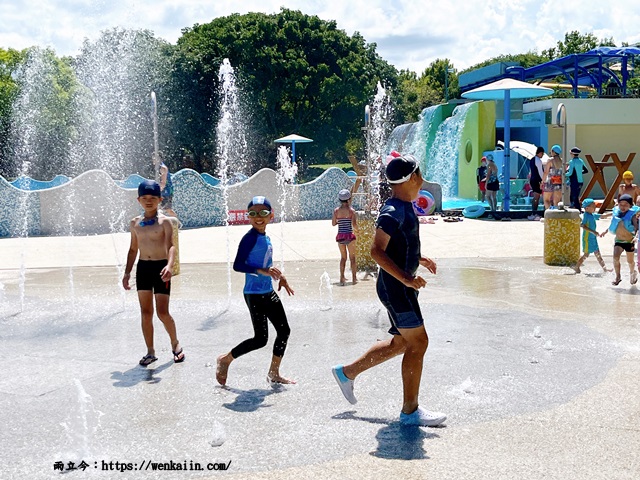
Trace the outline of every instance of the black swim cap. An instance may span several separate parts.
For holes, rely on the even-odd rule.
[[[412,174],[418,170],[418,164],[415,158],[411,155],[406,155],[394,158],[387,164],[385,172],[387,179],[390,184],[398,184],[406,182],[410,179]]]
[[[626,201],[630,206],[633,206],[633,200],[630,194],[624,194],[619,197],[618,202]]]
[[[138,188],[138,197],[146,195],[156,196],[157,197],[161,197],[161,190],[160,186],[157,182],[150,180],[145,180],[141,182]]]

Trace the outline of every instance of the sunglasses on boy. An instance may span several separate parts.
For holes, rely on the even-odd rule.
[[[264,218],[268,216],[272,213],[270,212],[272,211],[265,209],[259,211],[251,210],[248,211],[248,216],[251,217],[255,217],[259,216]]]

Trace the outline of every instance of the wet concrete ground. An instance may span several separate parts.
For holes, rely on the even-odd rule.
[[[454,479],[637,478],[640,471],[640,406],[637,380],[640,376],[640,329],[637,315],[640,291],[625,278],[620,287],[611,287],[609,276],[602,276],[594,259],[589,259],[580,276],[565,268],[544,266],[540,257],[517,257],[510,252],[504,257],[438,258],[439,270],[419,296],[430,338],[420,399],[425,407],[446,412],[450,417],[442,428],[405,428],[397,423],[401,402],[400,357],[364,373],[356,382],[357,406],[345,402],[329,370],[333,364],[352,361],[378,339],[387,338],[388,320],[375,295],[373,279],[342,287],[336,286],[336,259],[287,261],[286,270],[296,296],[282,298],[293,330],[281,372],[297,380],[298,385],[272,388],[265,380],[272,345],[234,361],[226,389],[215,385],[215,358],[252,334],[248,314],[241,295],[242,275],[232,274],[232,296],[228,298],[226,264],[184,263],[182,274],[174,280],[171,307],[188,360],[182,364],[173,364],[167,336],[156,320],[157,363],[146,369],[136,365],[144,352],[136,294],[119,290],[117,267],[26,269],[24,303],[20,298],[18,269],[0,270],[0,314],[3,372],[0,381],[2,478],[59,478],[53,463],[85,460],[88,469],[69,473],[72,478],[219,478],[221,471],[150,471],[149,462],[211,465],[230,462],[227,478],[449,478]],[[428,238],[436,251],[451,251],[434,235]],[[325,270],[333,277],[330,295],[320,279]],[[103,469],[115,464],[138,469],[122,473]],[[496,232],[494,242],[510,243]]]

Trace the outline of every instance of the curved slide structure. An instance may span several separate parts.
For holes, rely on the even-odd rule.
[[[418,122],[397,126],[389,137],[387,149],[412,154],[419,160],[423,174],[428,181],[441,185],[443,198],[454,198],[477,199],[478,192],[476,180],[476,171],[479,166],[483,151],[494,149],[495,143],[495,103],[491,101],[470,103],[457,106],[450,104],[439,105],[426,108],[421,114]]]

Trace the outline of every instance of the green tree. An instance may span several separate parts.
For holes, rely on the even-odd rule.
[[[568,55],[584,53],[599,46],[616,46],[613,37],[601,39],[599,39],[592,33],[583,34],[576,30],[565,33],[564,40],[558,41],[556,46],[542,52],[542,55],[550,60],[563,57]]]
[[[13,168],[8,144],[10,131],[13,104],[17,97],[19,92],[19,86],[14,77],[20,67],[24,62],[27,54],[26,50],[20,51],[13,49],[4,49],[0,48],[0,175],[7,176],[13,174]]]
[[[399,124],[416,122],[420,114],[424,108],[444,102],[444,91],[441,85],[437,84],[431,74],[427,75],[423,74],[418,78],[417,74],[412,71],[404,70],[399,73],[397,87],[392,93],[392,97],[395,105],[395,123]],[[457,77],[454,73],[450,73],[450,79],[453,84],[457,86]],[[455,94],[456,88],[449,89],[451,99]]]
[[[360,136],[364,107],[374,94],[377,80],[393,88],[396,81],[396,70],[376,54],[374,44],[366,44],[363,37],[356,32],[352,37],[337,28],[336,23],[283,8],[279,13],[270,15],[255,13],[218,18],[209,23],[186,29],[178,42],[175,74],[179,77],[175,84],[184,86],[184,94],[190,98],[190,105],[181,110],[182,123],[196,126],[192,131],[185,130],[181,142],[194,151],[203,150],[214,144],[211,138],[218,118],[218,70],[224,58],[228,58],[237,71],[248,111],[254,137],[255,155],[263,165],[272,164],[275,157],[274,139],[292,132],[314,138],[314,143],[305,146],[301,154],[322,162],[344,160],[346,142]]]
[[[159,132],[159,147],[166,154],[176,150],[173,133],[174,119],[169,98],[174,92],[170,82],[173,47],[147,30],[127,30],[117,28],[105,31],[94,41],[85,40],[80,54],[75,60],[74,65],[78,80],[82,85],[82,95],[77,100],[77,111],[82,114],[82,120],[79,127],[76,156],[80,156],[73,164],[82,170],[90,168],[102,168],[118,178],[134,173],[150,176],[153,170],[151,160],[153,149],[153,121],[150,94],[154,90],[158,100]]]
[[[459,96],[458,78],[457,73],[448,59],[436,59],[423,72],[421,80],[423,81],[433,89],[437,91],[442,101],[444,101],[447,94],[449,99],[455,98]],[[447,87],[445,92],[445,86]]]
[[[10,176],[22,173],[40,179],[49,179],[58,173],[65,173],[67,161],[70,155],[70,146],[75,135],[78,119],[76,114],[75,103],[78,86],[68,58],[58,58],[53,50],[34,47],[27,50],[23,61],[12,74],[19,88],[11,108],[9,137],[5,151]]]
[[[487,66],[495,63],[506,62],[514,62],[525,68],[529,68],[546,62],[551,59],[543,52],[543,54],[539,54],[534,51],[530,51],[520,54],[506,54],[493,57],[470,67],[460,72],[461,74]]]

